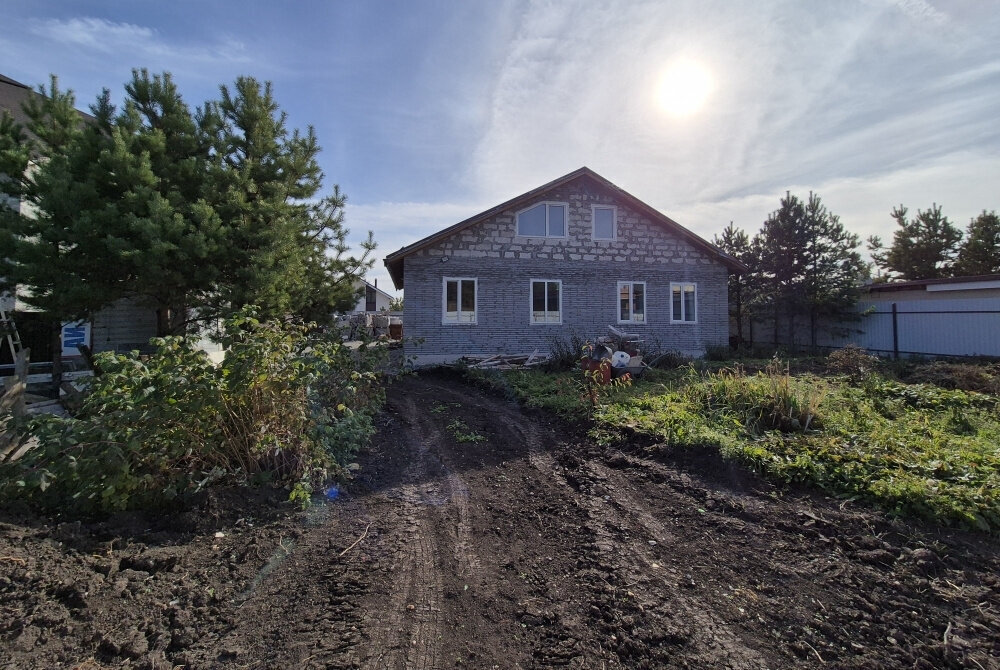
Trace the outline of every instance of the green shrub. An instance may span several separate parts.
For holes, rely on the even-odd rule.
[[[110,353],[99,354],[97,363],[103,374],[95,378],[77,418],[38,416],[21,426],[25,435],[38,443],[21,458],[0,468],[0,497],[22,497],[48,507],[72,506],[81,511],[101,511],[157,505],[215,483],[237,484],[265,480],[285,484],[317,482],[336,473],[373,432],[371,416],[383,397],[375,372],[376,350],[350,351],[339,342],[302,326],[258,321],[249,310],[226,322],[224,333],[225,359],[217,367],[187,339],[174,337],[155,339],[156,353],[148,357]]]

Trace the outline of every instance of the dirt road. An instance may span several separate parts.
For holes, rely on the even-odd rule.
[[[52,523],[22,516],[0,517],[0,668],[84,667],[191,668],[725,668],[1000,668],[1000,561],[995,540],[962,533],[938,533],[891,520],[860,507],[816,496],[782,493],[708,456],[653,460],[641,449],[602,449],[564,426],[444,376],[407,377],[393,385],[377,436],[354,483],[300,514],[257,500],[207,499],[201,508],[164,521],[129,515],[102,524]]]

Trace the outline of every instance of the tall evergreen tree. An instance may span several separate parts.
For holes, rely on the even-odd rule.
[[[965,239],[959,250],[956,266],[956,272],[961,275],[967,276],[1000,273],[1000,218],[995,211],[984,211],[969,223]]]
[[[42,89],[25,111],[30,121],[26,133],[8,119],[0,122],[0,172],[14,177],[0,183],[1,190],[30,205],[23,213],[4,208],[0,229],[0,273],[8,283],[29,286],[28,301],[60,320],[86,318],[120,298],[137,298],[157,310],[159,334],[183,331],[189,318],[210,319],[254,303],[268,316],[300,315],[325,320],[355,301],[354,279],[371,267],[371,234],[357,257],[349,254],[343,222],[344,197],[335,186],[330,196],[317,199],[323,177],[316,160],[319,147],[311,127],[305,134],[289,130],[269,86],[241,77],[232,91],[223,85],[220,100],[207,103],[193,116],[168,74],[152,76],[138,69],[128,85],[121,113],[115,113],[106,90],[91,109],[94,118],[82,124],[71,95],[60,92],[54,79],[49,91]]]
[[[895,278],[906,280],[931,279],[946,277],[953,275],[955,256],[963,233],[943,215],[939,206],[935,203],[927,210],[918,210],[915,218],[907,219],[907,208],[901,205],[892,211],[892,216],[898,227],[894,232],[892,245],[886,249],[878,236],[871,236],[868,241],[868,247],[875,265]]]
[[[737,343],[741,345],[748,340],[744,336],[744,324],[748,315],[752,318],[752,313],[748,308],[752,301],[751,289],[754,269],[757,265],[750,239],[747,233],[734,225],[732,221],[723,231],[722,236],[714,236],[713,243],[723,251],[746,265],[750,268],[750,272],[730,274],[728,280],[728,300],[730,308],[731,316],[735,322],[737,330]]]
[[[818,196],[811,192],[804,208],[805,244],[803,262],[803,291],[809,322],[810,345],[815,349],[821,324],[828,328],[839,332],[844,321],[856,321],[859,317],[854,308],[860,296],[863,279],[869,275],[868,267],[858,250],[861,243],[859,236],[847,231],[837,216],[829,212]]]
[[[758,274],[760,315],[773,320],[775,343],[781,341],[780,328],[783,317],[787,330],[789,341],[793,340],[795,315],[802,313],[804,305],[804,294],[802,283],[806,242],[805,211],[802,202],[788,192],[780,202],[781,207],[770,215],[755,238],[754,244],[759,261]]]
[[[61,326],[63,321],[82,318],[105,300],[98,286],[93,289],[72,279],[77,268],[90,262],[80,250],[87,243],[74,228],[78,205],[96,203],[96,194],[92,184],[82,176],[95,158],[95,130],[86,124],[75,108],[74,94],[60,90],[57,78],[53,76],[48,87],[39,86],[37,93],[29,98],[23,108],[28,123],[22,128],[5,110],[0,126],[4,134],[0,142],[0,286],[50,317],[50,339],[53,352],[53,387],[58,389],[61,379]],[[17,202],[17,210],[9,205]]]
[[[222,85],[220,100],[205,105],[200,114],[200,124],[210,134],[212,145],[210,174],[214,192],[212,206],[227,228],[227,243],[219,266],[221,274],[220,289],[205,305],[213,312],[223,312],[237,305],[256,304],[267,315],[277,316],[294,313],[328,317],[335,309],[346,309],[356,300],[353,278],[364,273],[371,263],[368,258],[375,245],[369,234],[360,257],[347,256],[346,231],[342,226],[345,198],[336,187],[331,195],[314,202],[320,190],[323,176],[317,161],[319,147],[312,126],[304,134],[286,129],[286,117],[274,99],[270,82],[262,85],[253,78],[240,77],[232,89]]]
[[[784,318],[788,343],[796,342],[795,331],[797,321],[804,317],[808,320],[810,345],[816,346],[820,330],[841,331],[844,322],[858,318],[853,309],[860,294],[860,287],[869,270],[858,252],[860,240],[844,228],[838,217],[827,210],[818,195],[811,193],[805,202],[787,193],[778,210],[771,214],[751,244],[752,254],[756,255],[756,279],[752,279],[760,312],[773,319],[775,343],[781,341],[781,323]]]

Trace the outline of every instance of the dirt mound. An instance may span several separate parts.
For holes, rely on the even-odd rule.
[[[0,668],[105,667],[153,668],[427,668],[676,667],[709,668],[1000,668],[1000,562],[995,539],[904,524],[854,504],[775,489],[737,469],[707,468],[715,459],[650,460],[643,449],[610,450],[580,439],[578,433],[448,378],[429,376],[404,378],[391,389],[378,433],[353,484],[330,491],[303,513],[290,508],[276,492],[225,491],[208,494],[191,507],[159,515],[129,514],[98,522],[45,519],[9,510],[0,516]]]

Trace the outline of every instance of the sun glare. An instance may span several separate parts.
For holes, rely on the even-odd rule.
[[[657,89],[657,100],[662,109],[673,116],[682,117],[690,116],[702,108],[713,89],[713,80],[710,71],[699,63],[689,60],[680,60],[673,63],[664,71]]]

